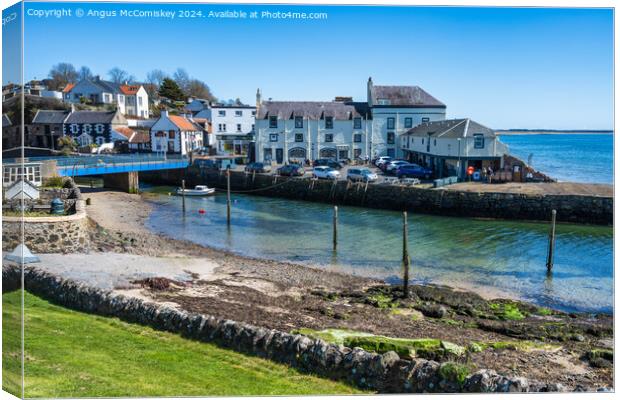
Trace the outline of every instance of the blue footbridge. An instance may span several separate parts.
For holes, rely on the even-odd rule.
[[[168,155],[153,153],[135,153],[133,154],[90,154],[84,155],[27,157],[23,162],[28,164],[35,163],[45,164],[47,170],[55,169],[55,175],[66,177],[95,176],[102,176],[104,182],[109,181],[112,187],[135,189],[138,183],[137,178],[139,172],[183,169],[188,167],[190,163],[189,158],[178,155]],[[17,158],[9,159],[3,159],[3,164],[19,164],[23,160]]]

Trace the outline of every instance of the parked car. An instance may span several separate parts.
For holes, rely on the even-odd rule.
[[[404,160],[394,160],[387,163],[383,164],[384,168],[384,171],[389,174],[395,174],[398,168],[402,165],[409,164],[409,162]]]
[[[347,172],[347,179],[351,181],[357,181],[372,182],[377,181],[378,177],[377,175],[367,168],[350,168]]]
[[[340,177],[340,173],[336,170],[330,167],[326,166],[317,166],[319,167],[314,167],[312,174],[313,178],[324,179],[328,179],[335,180],[339,178]]]
[[[254,162],[247,165],[246,164],[245,171],[248,172],[267,173],[271,172],[271,165],[265,163],[259,162]]]
[[[344,163],[342,162],[331,159],[318,159],[313,162],[313,166],[315,167],[320,166],[327,166],[337,170],[343,169]]]
[[[288,164],[290,165],[285,165],[277,169],[278,174],[284,176],[302,176],[305,174],[305,170],[301,165],[297,164]]]
[[[430,179],[433,173],[433,171],[416,164],[404,164],[399,167],[396,174],[399,179],[404,178],[417,178]]]
[[[378,167],[379,167],[383,164],[391,161],[392,159],[392,157],[386,156],[381,156],[375,161],[375,165]]]

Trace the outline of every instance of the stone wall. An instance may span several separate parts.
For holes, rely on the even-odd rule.
[[[350,183],[345,181],[314,181],[306,179],[279,177],[257,174],[255,176],[241,172],[231,172],[231,185],[233,190],[250,194],[337,204],[450,216],[529,220],[549,221],[553,209],[557,209],[557,220],[561,222],[613,225],[613,198],[605,197],[574,195],[534,195],[486,192],[467,192],[448,190],[426,189],[413,186],[404,186],[381,184]],[[143,180],[180,186],[180,179],[186,179],[186,185],[205,184],[225,189],[226,183],[225,172],[192,168],[182,172],[160,174],[156,172],[143,176]]]
[[[394,352],[388,352],[380,355],[357,348],[350,348],[329,344],[321,340],[314,340],[302,335],[295,335],[228,320],[218,320],[211,316],[181,311],[173,308],[95,288],[50,274],[32,267],[26,267],[24,271],[26,290],[65,307],[80,311],[107,316],[114,316],[126,321],[150,326],[156,329],[174,332],[195,340],[210,342],[245,353],[287,364],[302,371],[337,380],[345,381],[361,388],[373,390],[383,393],[464,392],[498,392],[563,391],[562,385],[547,385],[529,381],[524,378],[507,378],[489,370],[481,370],[466,377],[463,383],[442,376],[440,363],[422,359],[404,360]],[[18,289],[20,285],[20,268],[6,264],[3,268],[3,291]]]
[[[12,251],[21,241],[21,226],[23,220],[24,230],[24,241],[27,247],[35,253],[59,253],[78,252],[86,250],[89,242],[88,229],[88,220],[86,216],[84,200],[75,200],[75,214],[62,216],[36,217],[3,217],[2,226],[2,251]]]

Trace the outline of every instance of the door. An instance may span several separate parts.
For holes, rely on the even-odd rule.
[[[277,150],[276,148],[276,163],[281,164],[283,163],[283,150],[282,148],[278,148]]]

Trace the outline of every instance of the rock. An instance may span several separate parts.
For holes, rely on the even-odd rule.
[[[434,318],[442,318],[446,316],[448,312],[445,306],[437,304],[433,304],[429,305],[422,305],[416,307],[424,316]]]
[[[459,345],[449,342],[445,341],[441,341],[440,345],[442,349],[444,349],[445,354],[454,356],[458,358],[462,357],[466,353],[466,349],[463,347]]]

